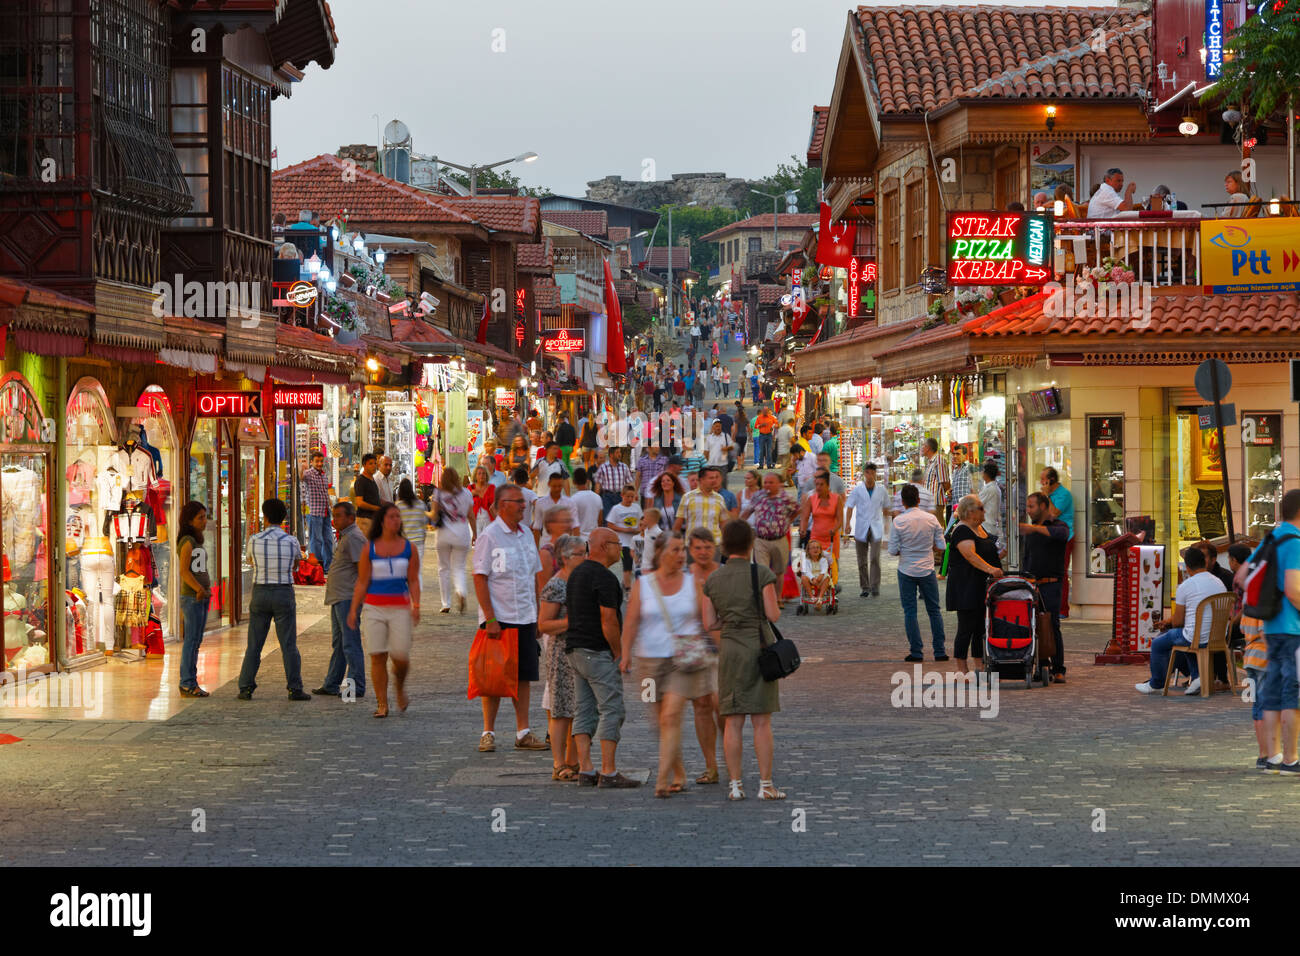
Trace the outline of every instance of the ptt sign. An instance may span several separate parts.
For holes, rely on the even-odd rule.
[[[1300,236],[1288,218],[1234,221],[1208,220],[1200,224],[1200,248],[1203,288],[1206,293],[1250,293],[1300,290]]]

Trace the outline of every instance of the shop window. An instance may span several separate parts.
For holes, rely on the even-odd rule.
[[[1088,416],[1088,477],[1086,510],[1089,562],[1088,576],[1102,576],[1115,574],[1116,560],[1114,556],[1102,560],[1095,552],[1101,545],[1125,534],[1125,482],[1122,415]]]
[[[1223,488],[1223,458],[1216,429],[1201,429],[1196,408],[1177,408],[1172,416],[1170,438],[1172,446],[1169,458],[1171,469],[1170,496],[1173,519],[1173,544],[1177,555],[1189,545],[1204,538],[1218,537],[1226,532],[1225,508],[1226,504]]]
[[[1243,449],[1244,510],[1246,515],[1246,535],[1260,541],[1272,531],[1279,520],[1280,502],[1283,491],[1282,450],[1281,434],[1282,418],[1280,413],[1265,413],[1245,412],[1241,420],[1241,434]]]

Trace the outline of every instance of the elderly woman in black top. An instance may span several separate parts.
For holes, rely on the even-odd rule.
[[[998,556],[995,537],[983,530],[984,507],[979,497],[973,494],[962,497],[957,506],[957,523],[952,531],[946,594],[946,609],[957,612],[957,632],[954,648],[955,665],[964,673],[967,669],[968,648],[975,658],[982,660],[984,634],[986,593],[989,580],[1000,578],[1004,574]]]

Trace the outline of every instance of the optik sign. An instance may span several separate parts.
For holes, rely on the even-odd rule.
[[[1288,291],[1300,291],[1300,236],[1291,220],[1286,218],[1239,220],[1229,226],[1230,220],[1206,220],[1201,223],[1200,239],[1203,291],[1207,293],[1250,293]]]

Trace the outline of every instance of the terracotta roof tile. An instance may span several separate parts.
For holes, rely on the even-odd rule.
[[[873,79],[882,114],[914,113],[935,108],[960,97],[1129,97],[1149,85],[1151,19],[1137,10],[1095,7],[948,6],[944,7],[859,7],[860,42]],[[1094,51],[1091,43],[1096,29],[1104,29],[1103,51]]]
[[[807,151],[807,164],[811,167],[820,167],[822,151],[829,112],[829,106],[814,106],[809,145]]]
[[[971,321],[965,328],[974,337],[1026,335],[1061,335],[1110,334],[1143,337],[1154,335],[1223,335],[1293,333],[1300,327],[1300,296],[1292,293],[1270,293],[1254,295],[1223,295],[1181,294],[1166,296],[1153,296],[1150,327],[1136,327],[1131,316],[1055,318],[1044,315],[1046,294],[1035,295]]]
[[[718,240],[734,231],[745,230],[771,230],[773,226],[773,214],[765,213],[746,218],[722,227],[700,237],[699,241],[713,241]],[[807,229],[819,223],[819,215],[796,213],[792,214],[780,213],[778,217],[777,230],[798,228]]]
[[[540,223],[540,206],[537,198],[518,196],[499,196],[495,197],[446,197],[441,201],[467,214],[475,220],[493,230],[533,235],[537,233]]]
[[[769,305],[777,303],[786,291],[785,286],[778,284],[771,284],[765,283],[759,285],[758,305]]]
[[[589,236],[602,237],[606,236],[608,228],[607,215],[604,210],[546,210],[542,212],[542,220],[576,230]]]
[[[647,268],[651,270],[667,270],[669,259],[666,247],[655,246],[648,250]],[[684,246],[673,246],[672,266],[675,271],[679,271],[689,269],[690,265],[689,248]]]
[[[471,223],[475,220],[468,212],[453,208],[443,199],[416,188],[343,161],[329,153],[272,173],[272,213],[283,213],[290,223],[297,222],[299,210],[310,209],[324,220],[338,216],[346,209],[351,222],[394,222]]]
[[[521,243],[516,248],[516,268],[545,270],[553,267],[553,251],[552,242],[549,237],[545,237],[541,243]]]
[[[86,301],[68,296],[42,286],[35,285],[13,278],[0,276],[0,308],[30,305],[71,310],[91,314],[95,311],[95,306]]]
[[[557,309],[560,304],[560,288],[552,282],[543,282],[539,280],[534,280],[534,301],[537,309]]]

